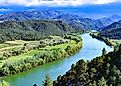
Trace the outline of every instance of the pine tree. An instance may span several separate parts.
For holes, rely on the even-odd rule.
[[[91,86],[98,86],[96,84],[96,80],[95,82],[94,80]]]
[[[106,50],[107,49],[103,48],[102,53],[102,55],[106,55]]]
[[[104,77],[102,77],[101,80],[98,80],[98,86],[107,86],[106,81]]]
[[[53,86],[52,80],[51,79],[49,75],[48,74],[45,76],[45,80],[44,80],[42,85],[45,86]]]
[[[37,86],[37,84],[32,85],[35,86]]]
[[[9,86],[8,82],[7,82],[3,80],[4,81],[0,81],[0,86]]]

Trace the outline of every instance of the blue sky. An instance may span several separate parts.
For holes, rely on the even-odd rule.
[[[16,5],[31,6],[41,6],[39,5],[43,6],[47,5],[46,6],[48,5],[49,6],[78,6],[88,4],[104,4],[118,2],[116,3],[121,2],[121,0],[0,0],[0,5],[5,5],[3,6],[8,5]]]
[[[81,15],[87,17],[92,17],[107,16],[115,14],[121,14],[121,0],[0,0],[0,14],[11,12],[27,10],[38,9],[38,10],[41,9],[46,9],[59,10],[72,13],[77,13],[75,14]]]

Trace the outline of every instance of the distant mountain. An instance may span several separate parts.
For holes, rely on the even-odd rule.
[[[63,14],[59,16],[55,19],[58,19],[66,22],[73,27],[80,28],[84,28],[82,29],[89,30],[96,29],[96,30],[101,27],[103,27],[103,25],[100,21],[96,21],[88,18],[83,18],[79,16],[70,14]]]
[[[38,11],[36,10],[32,10],[34,11],[30,11],[16,12],[10,13],[1,15],[0,17],[0,21],[11,21],[9,20],[16,21],[26,20],[37,19],[49,19],[54,18],[63,13],[60,12],[58,11],[42,10]]]
[[[94,29],[98,30],[97,29],[102,27],[105,26],[101,23],[103,22],[93,20],[88,18],[83,18],[79,16],[67,13],[66,13],[59,11],[46,10],[42,10],[36,11],[38,10],[35,10],[31,11],[17,12],[1,15],[0,16],[0,20],[1,22],[6,21],[14,21],[29,20],[34,19],[39,20],[43,20],[41,19],[46,20],[60,20],[65,22],[72,26],[74,28],[83,29],[90,30]]]
[[[117,22],[117,21],[121,20],[121,16],[119,15],[113,15],[109,17],[105,17],[100,19],[95,20],[98,21],[99,23],[99,21],[105,26],[107,26],[113,23],[113,22]]]
[[[121,39],[121,19],[120,21],[112,23],[112,24],[102,29],[102,31],[100,33],[101,36],[103,36],[113,39]]]
[[[45,20],[26,20],[24,21],[6,21],[2,23],[0,23],[0,41],[13,40],[21,40],[19,39],[26,40],[38,40],[49,35],[61,35],[71,32],[80,32],[78,31],[82,32],[82,30],[78,30],[69,26],[69,25],[61,21],[51,21],[47,20],[49,21]]]

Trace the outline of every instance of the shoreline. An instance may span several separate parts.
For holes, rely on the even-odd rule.
[[[115,42],[114,44],[109,38],[99,36],[97,32],[92,32],[94,33],[90,33],[90,37],[91,35],[92,37],[97,39],[101,41],[104,41],[108,46],[113,47],[115,46]]]

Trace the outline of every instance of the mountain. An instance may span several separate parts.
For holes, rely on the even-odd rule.
[[[56,17],[62,13],[58,11],[42,10],[39,11],[35,10],[31,10],[33,11],[29,11],[15,12],[1,15],[0,17],[0,21],[12,21],[10,20],[15,21],[27,20],[36,19],[50,19]]]
[[[82,29],[89,30],[94,29],[98,30],[96,29],[103,27],[103,25],[100,21],[96,21],[88,18],[83,18],[77,15],[72,14],[59,11],[45,10],[33,10],[31,11],[16,12],[2,15],[0,15],[0,20],[1,22],[6,21],[14,21],[29,20],[33,19],[40,20],[61,20],[67,23],[73,27],[73,28]]]
[[[13,40],[21,40],[19,39],[26,40],[38,40],[49,35],[61,35],[71,32],[80,32],[78,31],[82,32],[84,30],[80,29],[82,30],[78,30],[69,26],[69,25],[61,21],[57,21],[41,20],[27,20],[23,21],[7,21],[0,23],[0,41]]]
[[[101,30],[99,35],[102,36],[107,37],[113,39],[121,39],[121,19],[120,21],[112,23],[112,24],[104,28],[101,29],[103,30]]]
[[[121,20],[121,16],[119,15],[113,15],[109,17],[100,18],[102,19],[98,19],[95,21],[99,21],[105,26],[107,26],[113,23],[113,22],[117,22],[117,21]]]

